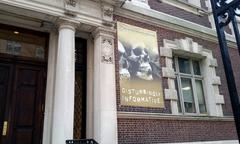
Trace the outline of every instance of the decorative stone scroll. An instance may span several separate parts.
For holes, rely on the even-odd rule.
[[[102,54],[101,55],[102,58],[101,59],[102,62],[107,63],[113,63],[113,52],[114,54],[113,49],[113,40],[109,38],[103,37],[102,39],[101,46],[102,50],[101,51]]]
[[[76,6],[77,0],[66,0],[66,4],[68,5],[72,5],[70,6],[75,7]]]
[[[97,48],[101,51],[99,51],[102,63],[113,64],[114,62],[114,35],[116,32],[116,30],[108,27],[97,27],[92,33],[93,36],[96,42],[96,48]]]
[[[65,5],[64,6],[66,11],[65,12],[66,15],[73,17],[75,17],[78,10],[76,6],[77,6],[78,1],[76,0],[65,0]]]
[[[103,25],[110,26],[110,27],[114,26],[113,17],[113,10],[114,12],[113,6],[112,6],[108,4],[102,4],[102,15]]]

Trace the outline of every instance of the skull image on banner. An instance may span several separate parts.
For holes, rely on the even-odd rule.
[[[152,31],[123,23],[119,22],[117,23],[118,41],[119,67],[121,105],[129,106],[148,107],[159,108],[163,108],[164,106],[163,94],[161,76],[159,57],[157,42],[157,36],[156,31]]]

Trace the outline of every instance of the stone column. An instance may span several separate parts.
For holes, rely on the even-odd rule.
[[[74,85],[75,77],[75,26],[73,23],[66,21],[62,21],[60,22],[59,31],[58,46],[57,59],[56,64],[57,62],[55,77],[56,75],[55,86],[55,95],[53,104],[53,120],[52,127],[53,125],[52,132],[52,144],[65,144],[66,139],[73,139],[73,134],[74,112],[74,89],[75,83]]]
[[[55,32],[55,28],[51,28],[54,29],[54,30],[50,32],[49,45],[48,58],[48,62],[47,81],[46,91],[45,106],[44,120],[43,135],[43,144],[51,144],[52,126],[53,102],[55,85],[55,81],[56,63],[57,48],[58,38],[58,34],[56,30]]]
[[[93,76],[94,68],[94,43],[92,37],[89,37],[87,40],[87,100],[86,117],[86,138],[93,138],[93,106],[94,108],[93,101],[93,89],[94,80]]]
[[[116,91],[115,76],[114,53],[114,37],[115,31],[110,28],[106,29],[100,27],[95,30],[93,34],[94,36],[94,109],[93,107],[94,113],[94,139],[101,144],[117,144],[117,123],[116,100]]]

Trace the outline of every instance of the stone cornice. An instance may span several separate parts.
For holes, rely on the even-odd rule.
[[[56,18],[61,17],[67,17],[65,13],[66,13],[66,9],[65,11],[63,7],[56,7],[51,5],[47,5],[44,3],[39,3],[41,2],[23,0],[19,1],[14,1],[2,0],[4,1],[0,1],[1,7],[6,7],[7,9],[15,7],[21,8],[29,11],[33,11],[33,13],[31,13],[31,16],[35,17],[40,15],[48,15]],[[103,26],[103,23],[101,18],[94,15],[89,15],[87,14],[83,11],[74,11],[75,16],[73,17],[75,21],[80,21],[83,23],[98,27],[99,26]],[[42,16],[38,18],[41,19],[43,19],[43,21],[45,17]],[[50,21],[54,23],[56,22],[55,18],[54,20],[52,20]],[[13,14],[16,11],[12,11]],[[39,13],[34,13],[34,12],[38,12]],[[17,14],[18,14],[17,10],[16,13]]]

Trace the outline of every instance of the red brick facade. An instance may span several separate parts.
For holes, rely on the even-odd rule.
[[[118,118],[118,134],[119,144],[147,144],[156,143],[183,142],[204,141],[229,140],[236,139],[237,135],[236,136],[236,131],[234,128],[234,122],[208,121],[195,121],[175,120],[141,119],[124,119]]]
[[[151,8],[151,9],[168,14],[188,21],[193,22],[200,25],[211,28],[212,27],[207,13],[201,15],[196,15],[192,13],[176,7],[170,5],[165,3],[162,3],[158,0],[150,0],[148,1]],[[206,7],[206,2],[205,0],[201,0],[201,8],[207,10],[208,10],[207,5]],[[225,29],[225,30],[228,34],[232,34],[232,32],[228,25]]]
[[[207,14],[203,14],[202,16],[196,15],[190,12],[188,12],[184,10],[170,5],[165,3],[162,3],[158,0],[150,0],[148,1],[151,8],[151,9],[165,13],[171,15],[175,16],[179,18],[193,22],[207,27],[211,27],[211,25],[209,21],[208,16]],[[206,5],[204,0],[201,0],[201,4],[203,9],[207,9]]]
[[[118,135],[120,144],[141,144],[145,143],[145,144],[161,142],[178,142],[205,141],[224,140],[228,140],[237,139],[237,137],[233,121],[209,121],[205,120],[203,121],[198,120],[188,121],[184,120],[180,120],[142,119],[118,118]],[[173,40],[176,39],[183,39],[187,37],[192,38],[194,42],[196,42],[201,45],[205,48],[211,50],[213,53],[213,57],[217,59],[218,65],[216,70],[217,76],[220,76],[222,84],[219,88],[220,90],[220,94],[224,95],[225,104],[223,106],[223,110],[224,116],[232,116],[232,112],[230,100],[224,71],[218,44],[213,42],[208,41],[195,37],[181,33],[147,24],[123,17],[115,15],[115,20],[150,30],[157,31],[158,47],[163,46],[163,39]],[[165,100],[165,108],[163,109],[137,107],[121,106],[120,103],[119,80],[118,70],[118,66],[117,41],[115,41],[116,65],[116,75],[117,97],[117,110],[120,112],[136,112],[159,113],[171,113],[170,101]],[[235,75],[235,77],[239,92],[240,92],[240,58],[238,54],[237,49],[231,48],[229,49],[233,64]],[[162,83],[164,88],[167,88],[167,79],[163,78]],[[160,63],[163,68],[165,63],[162,57]],[[149,0],[152,5],[154,0]]]

